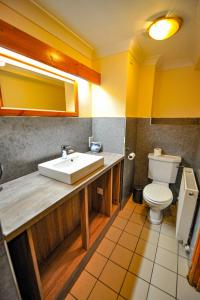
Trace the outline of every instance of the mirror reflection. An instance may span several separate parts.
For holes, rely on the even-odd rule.
[[[63,81],[55,78],[44,75],[15,66],[6,63],[5,66],[0,66],[0,74],[1,98],[1,106],[5,108],[23,109],[36,110],[45,110],[71,112],[75,112],[76,94],[76,86],[75,82],[71,80],[67,81]]]

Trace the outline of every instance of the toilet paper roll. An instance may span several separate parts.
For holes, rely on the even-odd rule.
[[[162,149],[160,148],[154,148],[154,156],[158,156],[162,155]]]
[[[135,156],[135,152],[134,154],[133,152],[128,155],[128,160],[134,160]]]

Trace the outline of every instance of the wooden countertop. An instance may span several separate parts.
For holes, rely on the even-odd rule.
[[[124,156],[120,154],[108,153],[103,152],[98,154],[104,157],[104,166],[95,171],[73,185],[69,185],[44,176],[40,175],[38,171],[3,184],[3,189],[0,193],[0,219],[4,238],[8,241],[12,239],[39,220],[44,216],[89,184],[116,164],[122,160],[123,160]]]

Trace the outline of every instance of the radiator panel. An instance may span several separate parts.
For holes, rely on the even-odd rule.
[[[176,229],[176,237],[179,241],[183,241],[183,244],[186,245],[188,241],[190,231],[194,214],[197,200],[199,191],[198,190],[194,174],[193,169],[189,168],[184,168],[181,183],[180,190],[178,198],[178,208],[177,212]]]

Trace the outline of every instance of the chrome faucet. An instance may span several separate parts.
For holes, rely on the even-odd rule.
[[[64,159],[66,159],[68,155],[74,153],[75,152],[73,148],[71,147],[73,146],[67,145],[61,145],[61,157]]]

